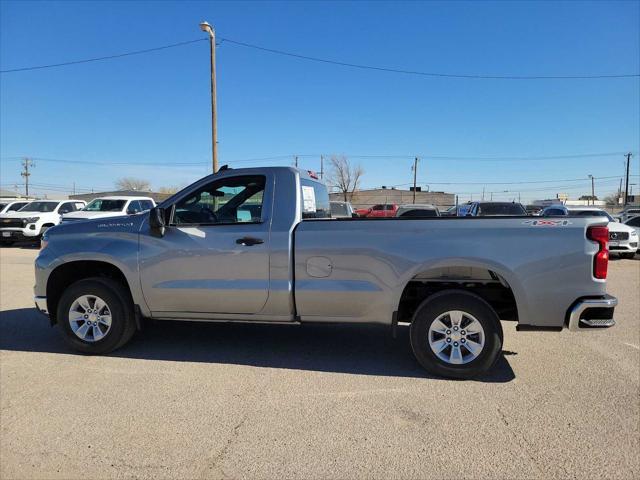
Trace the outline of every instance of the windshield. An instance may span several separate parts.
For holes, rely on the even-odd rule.
[[[522,205],[518,203],[488,203],[484,204],[480,204],[478,209],[479,215],[485,215],[489,216],[494,215],[513,215],[511,216],[520,215],[526,215],[526,212]]]
[[[570,211],[568,212],[572,215],[579,216],[602,216],[607,217],[610,221],[614,221],[612,217],[606,212],[602,210],[579,210],[577,211]]]
[[[35,201],[28,204],[18,211],[23,212],[53,212],[56,208],[60,202]]]
[[[126,200],[106,199],[95,199],[87,205],[82,211],[103,212],[119,212],[123,210]]]

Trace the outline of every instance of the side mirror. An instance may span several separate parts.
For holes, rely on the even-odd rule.
[[[153,235],[161,237],[164,236],[166,223],[165,224],[166,213],[164,208],[158,207],[153,207],[149,212],[149,220],[150,230]]]
[[[353,212],[352,211],[351,218],[359,218],[359,215],[357,213]]]

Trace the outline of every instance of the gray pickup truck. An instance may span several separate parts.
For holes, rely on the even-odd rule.
[[[556,220],[533,217],[331,218],[327,189],[313,174],[286,167],[224,170],[195,182],[150,211],[131,216],[75,222],[48,229],[36,265],[35,303],[38,309],[48,315],[74,349],[91,354],[103,354],[123,346],[131,339],[143,319],[290,323],[325,322],[387,324],[395,331],[398,324],[410,324],[410,342],[418,362],[434,375],[469,379],[490,369],[502,350],[503,335],[500,320],[516,321],[518,329],[593,330],[614,325],[613,312],[618,300],[606,294],[608,221],[600,217],[564,217]]]

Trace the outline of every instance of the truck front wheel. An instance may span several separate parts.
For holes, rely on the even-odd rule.
[[[119,283],[109,278],[95,277],[78,281],[67,288],[61,296],[57,309],[57,322],[62,330],[65,340],[71,347],[80,352],[90,354],[102,354],[110,352],[122,346],[129,341],[135,332],[136,326],[132,302],[127,290]]]
[[[437,293],[428,298],[420,305],[415,314],[411,325],[410,334],[411,346],[418,361],[429,373],[440,376],[459,379],[470,379],[488,371],[496,361],[502,349],[503,335],[499,319],[492,307],[478,295],[462,290],[450,290]]]

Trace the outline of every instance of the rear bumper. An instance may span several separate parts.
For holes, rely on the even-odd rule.
[[[611,327],[615,325],[615,321],[613,317],[614,310],[618,303],[617,298],[610,295],[596,298],[586,298],[578,300],[569,310],[567,327],[571,331],[580,331]]]

